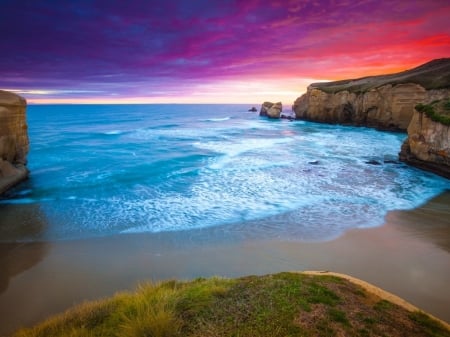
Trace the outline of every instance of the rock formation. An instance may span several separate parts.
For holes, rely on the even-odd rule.
[[[295,101],[292,108],[298,119],[320,122],[373,127],[379,129],[397,131],[406,131],[413,114],[415,104],[430,101],[436,90],[450,87],[450,59],[439,59],[410,70],[395,74],[368,77],[357,79],[323,83],[314,83],[309,86],[306,93]]]
[[[0,195],[8,189],[28,177],[28,171],[25,166],[27,161],[26,157],[29,147],[29,143],[27,131],[26,116],[26,100],[15,94],[5,91],[0,90]]]
[[[410,164],[442,175],[450,179],[450,58],[434,60],[416,68],[396,74],[366,77],[364,78],[323,83],[314,83],[309,86],[306,93],[296,100],[292,108],[298,119],[337,124],[364,126],[373,127],[378,129],[396,131],[408,131],[408,137],[402,146],[399,156],[401,160]],[[427,107],[422,111],[416,111],[415,106]]]
[[[408,137],[403,144],[399,156],[401,160],[407,163],[443,176],[450,179],[450,105],[449,92],[442,91],[443,94],[449,95],[446,99],[436,100],[427,105],[421,105],[422,108],[428,106],[428,110],[419,111],[415,109],[412,119],[408,127]],[[442,118],[437,118],[427,115],[426,111],[435,113]]]
[[[280,118],[280,117],[282,110],[282,103],[280,102],[275,103],[269,102],[264,102],[261,107],[260,114],[260,116],[263,116],[271,118]]]

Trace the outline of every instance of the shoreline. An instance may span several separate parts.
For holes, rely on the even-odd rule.
[[[118,291],[133,289],[139,282],[169,279],[188,279],[213,276],[236,277],[252,274],[261,275],[283,271],[328,270],[356,277],[392,293],[444,321],[450,322],[450,297],[448,286],[450,279],[450,192],[448,191],[415,210],[390,212],[386,217],[384,226],[350,230],[337,239],[325,242],[303,242],[278,240],[274,238],[264,240],[251,238],[234,241],[230,238],[223,240],[219,229],[184,232],[149,234],[133,234],[85,240],[25,243],[0,243],[0,265],[2,272],[0,279],[0,335],[14,331],[20,326],[29,326],[83,301],[110,296]]]

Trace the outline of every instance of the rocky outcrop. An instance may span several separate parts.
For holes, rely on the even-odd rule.
[[[260,114],[258,115],[273,118],[280,118],[280,117],[282,110],[282,103],[280,102],[275,103],[269,102],[264,102],[261,107]]]
[[[26,158],[29,148],[29,144],[26,120],[26,100],[15,94],[5,91],[0,91],[0,195],[8,189],[28,177],[28,171],[26,167]]]
[[[309,86],[306,93],[295,101],[292,108],[296,115],[297,119],[328,123],[349,125],[366,126],[384,130],[401,131],[406,131],[414,112],[414,106],[421,102],[427,102],[434,99],[433,95],[438,91],[450,87],[450,59],[438,59],[430,62],[414,69],[395,74],[368,77],[357,79],[323,83],[314,83]]]
[[[383,130],[398,131],[408,131],[408,137],[403,145],[399,156],[401,160],[410,164],[441,175],[450,178],[450,99],[450,58],[434,60],[416,68],[399,73],[323,83],[313,83],[307,88],[307,92],[296,100],[292,108],[297,119],[336,124],[363,126],[372,127]],[[419,104],[428,106],[427,111],[418,111],[414,108]],[[434,107],[441,110],[436,112],[430,111],[429,107]]]
[[[412,165],[438,174],[450,179],[450,125],[431,118],[423,111],[414,110],[414,113],[411,122],[408,127],[408,136],[403,144],[399,155],[400,160]],[[441,111],[437,113],[442,113],[442,107],[446,102],[450,105],[450,101],[447,98],[439,101],[435,100],[427,106]],[[440,95],[446,94],[450,98],[449,92],[441,92]]]
[[[363,93],[358,93],[350,92],[346,90],[335,93],[327,93],[313,86],[308,87],[307,93],[296,100],[294,104],[293,109],[298,119],[327,123],[349,125],[366,126],[384,130],[401,131],[405,131],[408,126],[411,119],[415,104],[425,101],[426,95],[426,90],[418,84],[401,84],[393,86],[389,84],[379,88],[375,88]]]

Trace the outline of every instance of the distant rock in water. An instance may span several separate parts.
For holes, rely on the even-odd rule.
[[[253,107],[248,110],[250,112],[257,112],[257,111],[256,107]]]
[[[275,119],[280,118],[282,110],[282,103],[280,102],[275,103],[269,102],[264,102],[261,107],[260,114],[258,115]]]
[[[365,77],[363,78],[321,83],[314,83],[309,86],[306,93],[296,100],[292,108],[295,112],[296,118],[306,120],[325,123],[373,127],[381,130],[406,131],[414,112],[414,105],[423,102],[431,102],[440,91],[449,91],[450,85],[450,58],[435,60],[413,69],[395,74]]]
[[[26,158],[29,148],[29,143],[26,120],[26,100],[23,98],[13,93],[0,90],[0,195],[10,188],[28,177],[28,171],[25,166],[27,161]]]
[[[399,154],[400,160],[412,165],[435,173],[450,179],[450,93],[444,98],[435,100],[429,104],[420,104],[416,107],[411,122],[408,127],[408,137],[403,144]]]
[[[371,159],[373,160],[370,160],[366,161],[366,164],[373,165],[381,165],[381,163],[379,161],[375,160]]]

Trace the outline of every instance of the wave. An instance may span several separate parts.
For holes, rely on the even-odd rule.
[[[226,121],[231,119],[231,117],[224,117],[222,118],[214,118],[202,119],[199,121],[212,122],[217,122]]]
[[[15,199],[10,199],[0,200],[0,204],[3,204],[8,205],[8,204],[12,205],[16,205],[33,204],[44,202],[54,201],[54,199],[52,198],[19,198]]]
[[[107,131],[102,133],[102,134],[109,135],[120,135],[124,133],[125,133],[125,131],[119,130],[110,130],[112,131]]]

